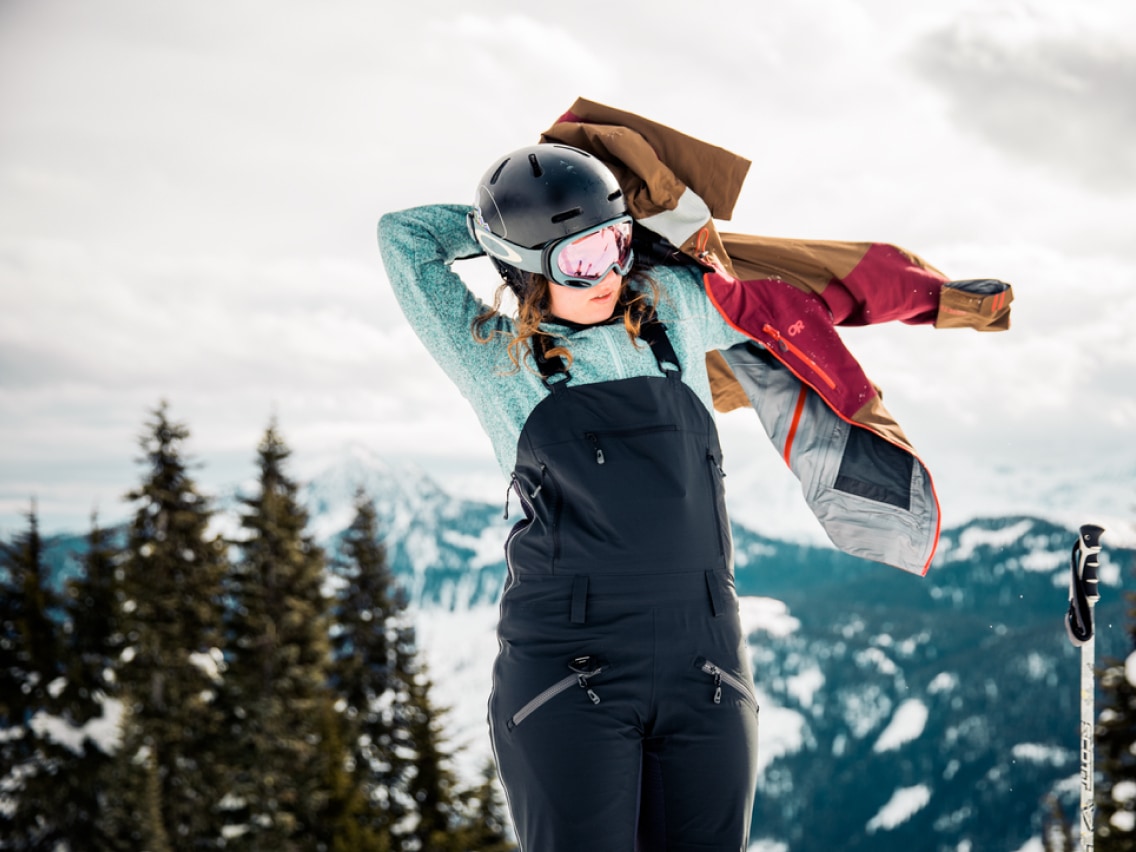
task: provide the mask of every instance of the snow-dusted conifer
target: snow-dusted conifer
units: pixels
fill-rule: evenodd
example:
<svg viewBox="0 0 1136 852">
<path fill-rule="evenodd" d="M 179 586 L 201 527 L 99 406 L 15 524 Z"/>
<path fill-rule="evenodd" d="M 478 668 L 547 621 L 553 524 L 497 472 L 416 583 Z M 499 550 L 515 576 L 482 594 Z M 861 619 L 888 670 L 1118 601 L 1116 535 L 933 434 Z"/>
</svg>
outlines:
<svg viewBox="0 0 1136 852">
<path fill-rule="evenodd" d="M 46 721 L 54 717 L 55 697 L 62 685 L 61 647 L 59 633 L 49 614 L 59 603 L 47 585 L 43 543 L 34 504 L 27 514 L 28 528 L 0 548 L 0 677 L 0 788 L 4 795 L 6 806 L 0 808 L 0 836 L 11 849 L 53 848 L 62 838 L 56 816 L 45 805 L 57 803 L 51 787 L 67 752 L 52 740 Z"/>
<path fill-rule="evenodd" d="M 226 567 L 224 542 L 208 533 L 212 512 L 190 476 L 181 450 L 189 429 L 171 420 L 164 402 L 153 413 L 140 439 L 144 472 L 141 485 L 126 496 L 134 505 L 121 567 L 120 627 L 122 648 L 116 664 L 116 677 L 124 707 L 123 743 L 115 762 L 115 779 L 107 816 L 107 830 L 123 849 L 142 839 L 150 849 L 168 842 L 175 849 L 210 848 L 220 844 L 215 818 L 220 786 L 215 756 L 219 729 L 216 705 L 218 675 L 208 662 L 218 658 L 221 639 L 221 583 Z"/>
<path fill-rule="evenodd" d="M 335 611 L 333 686 L 344 704 L 343 713 L 349 737 L 354 775 L 366 796 L 365 818 L 369 827 L 392 848 L 399 848 L 398 833 L 416 804 L 406 795 L 411 751 L 404 704 L 409 692 L 408 683 L 416 666 L 413 628 L 406 614 L 406 599 L 394 580 L 380 536 L 376 511 L 366 494 L 359 490 L 355 496 L 353 521 L 344 533 L 335 567 L 340 586 Z"/>
<path fill-rule="evenodd" d="M 323 593 L 325 555 L 305 529 L 309 518 L 297 498 L 297 486 L 284 469 L 290 452 L 273 422 L 259 443 L 257 494 L 242 499 L 240 554 L 230 577 L 228 640 L 230 659 L 226 679 L 227 739 L 227 849 L 312 849 L 329 838 L 323 816 L 328 812 L 329 794 L 324 782 L 345 755 L 326 739 L 325 714 L 333 700 L 329 687 L 330 648 L 328 602 Z"/>
</svg>

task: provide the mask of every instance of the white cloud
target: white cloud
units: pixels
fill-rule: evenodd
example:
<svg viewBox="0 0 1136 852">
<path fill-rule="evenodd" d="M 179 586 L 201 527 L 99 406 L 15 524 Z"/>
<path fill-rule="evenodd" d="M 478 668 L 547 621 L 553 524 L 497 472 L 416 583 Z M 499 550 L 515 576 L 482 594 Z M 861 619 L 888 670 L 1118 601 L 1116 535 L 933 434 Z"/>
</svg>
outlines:
<svg viewBox="0 0 1136 852">
<path fill-rule="evenodd" d="M 1136 18 L 1118 4 L 1106 4 L 1102 7 L 998 2 L 976 8 L 925 39 L 911 52 L 915 64 L 947 93 L 960 128 L 983 135 L 1012 154 L 1023 155 L 1105 191 L 1130 191 L 1136 184 L 1136 153 L 1128 142 L 1136 129 L 1136 115 L 1131 108 L 1131 93 L 1136 85 Z"/>
<path fill-rule="evenodd" d="M 708 24 L 676 0 L 651 5 L 607 4 L 601 33 L 591 9 L 446 2 L 389 9 L 357 0 L 317 10 L 301 1 L 233 0 L 224 11 L 188 2 L 42 0 L 0 8 L 0 526 L 12 525 L 35 493 L 46 518 L 83 517 L 95 501 L 108 507 L 131 482 L 134 440 L 147 411 L 163 396 L 189 425 L 211 482 L 239 478 L 272 411 L 302 461 L 353 442 L 463 470 L 473 481 L 494 474 L 489 448 L 471 412 L 407 328 L 387 288 L 375 243 L 374 224 L 383 210 L 436 201 L 461 201 L 492 157 L 532 139 L 580 95 L 632 109 L 754 160 L 732 228 L 796 236 L 885 239 L 918 251 L 959 278 L 993 274 L 1014 281 L 1019 294 L 1011 333 L 986 336 L 904 328 L 851 330 L 847 338 L 939 479 L 947 512 L 985 501 L 994 461 L 1017 471 L 1087 467 L 1093 453 L 1130 461 L 1136 401 L 1127 389 L 1135 356 L 1136 301 L 1129 282 L 1136 201 L 1123 181 L 1104 193 L 1068 155 L 1085 138 L 1124 175 L 1130 153 L 1110 146 L 1131 119 L 1109 113 L 1114 83 L 1128 80 L 1130 3 L 1032 3 L 1017 17 L 1004 6 L 956 0 L 924 8 L 875 0 L 821 0 L 772 6 L 734 1 L 715 10 L 715 38 L 674 40 L 675 32 Z M 731 501 L 751 523 L 816 535 L 796 491 L 751 418 L 728 418 Z M 1010 84 L 1024 88 L 1022 120 L 1048 109 L 1086 131 L 1061 126 L 1041 153 L 990 120 Z M 987 59 L 1002 76 L 990 83 L 977 63 L 959 59 Z M 977 134 L 957 118 L 962 107 L 976 111 Z M 926 76 L 912 72 L 909 58 L 921 49 Z"/>
</svg>

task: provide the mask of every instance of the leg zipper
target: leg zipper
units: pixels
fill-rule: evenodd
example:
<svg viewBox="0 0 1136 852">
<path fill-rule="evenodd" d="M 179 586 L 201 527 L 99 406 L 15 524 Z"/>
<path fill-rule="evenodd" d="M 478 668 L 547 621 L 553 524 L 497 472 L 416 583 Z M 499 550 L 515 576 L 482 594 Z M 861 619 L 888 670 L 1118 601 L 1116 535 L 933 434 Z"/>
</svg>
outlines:
<svg viewBox="0 0 1136 852">
<path fill-rule="evenodd" d="M 713 703 L 717 705 L 721 703 L 722 695 L 722 683 L 725 683 L 756 706 L 756 700 L 745 682 L 728 671 L 723 669 L 705 658 L 699 658 L 696 662 L 696 666 L 703 672 L 713 677 L 714 688 Z"/>
<path fill-rule="evenodd" d="M 511 716 L 506 723 L 508 730 L 513 730 L 530 716 L 554 698 L 575 685 L 581 687 L 593 705 L 598 705 L 601 701 L 600 696 L 589 686 L 589 679 L 606 670 L 607 666 L 597 661 L 595 657 L 584 656 L 575 658 L 569 663 L 572 673 L 546 689 L 528 702 Z"/>
</svg>

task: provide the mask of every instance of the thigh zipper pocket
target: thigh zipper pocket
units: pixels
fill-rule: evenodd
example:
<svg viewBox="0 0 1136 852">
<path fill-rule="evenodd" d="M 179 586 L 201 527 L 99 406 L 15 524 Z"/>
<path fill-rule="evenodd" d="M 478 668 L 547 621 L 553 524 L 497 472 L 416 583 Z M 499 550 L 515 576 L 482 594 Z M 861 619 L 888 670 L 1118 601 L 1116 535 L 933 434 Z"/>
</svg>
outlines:
<svg viewBox="0 0 1136 852">
<path fill-rule="evenodd" d="M 725 683 L 756 706 L 756 701 L 748 686 L 744 681 L 705 658 L 699 658 L 695 664 L 701 671 L 713 677 L 714 690 L 713 699 L 714 704 L 720 704 L 722 697 L 722 684 Z"/>
<path fill-rule="evenodd" d="M 554 698 L 575 685 L 583 689 L 593 705 L 598 705 L 602 700 L 589 684 L 589 679 L 610 668 L 595 657 L 589 656 L 572 658 L 568 665 L 574 672 L 549 687 L 525 704 L 508 719 L 506 725 L 509 731 L 514 729 L 530 716 Z"/>
</svg>

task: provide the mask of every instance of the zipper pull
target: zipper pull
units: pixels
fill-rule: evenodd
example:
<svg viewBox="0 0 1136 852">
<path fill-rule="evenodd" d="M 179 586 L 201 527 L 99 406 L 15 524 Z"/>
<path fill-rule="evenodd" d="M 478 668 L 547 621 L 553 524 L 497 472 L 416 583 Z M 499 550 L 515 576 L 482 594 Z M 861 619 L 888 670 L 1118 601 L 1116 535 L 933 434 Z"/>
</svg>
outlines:
<svg viewBox="0 0 1136 852">
<path fill-rule="evenodd" d="M 509 509 L 511 494 L 517 479 L 515 471 L 511 476 L 510 482 L 507 488 L 506 497 L 504 506 L 503 519 L 508 521 L 509 517 Z"/>
<path fill-rule="evenodd" d="M 721 701 L 722 689 L 721 687 L 722 673 L 721 669 L 711 662 L 705 659 L 701 660 L 700 668 L 705 672 L 713 676 L 715 689 L 713 697 L 714 704 L 720 705 Z"/>
<path fill-rule="evenodd" d="M 763 324 L 763 331 L 771 337 L 777 344 L 780 351 L 784 352 L 788 350 L 788 344 L 782 337 L 779 331 L 775 328 L 768 324 Z"/>
<path fill-rule="evenodd" d="M 599 697 L 588 685 L 588 677 L 598 673 L 603 669 L 603 664 L 590 654 L 573 658 L 569 663 L 569 667 L 577 676 L 577 683 L 585 692 L 595 706 L 601 702 Z"/>
<path fill-rule="evenodd" d="M 605 457 L 602 449 L 599 444 L 598 437 L 594 432 L 588 432 L 585 436 L 591 441 L 594 446 L 597 464 L 601 465 L 605 463 Z"/>
<path fill-rule="evenodd" d="M 546 465 L 542 463 L 540 467 L 540 472 L 541 476 L 537 486 L 534 491 L 530 495 L 530 499 L 535 499 L 541 491 L 543 487 L 543 482 L 547 469 Z"/>
<path fill-rule="evenodd" d="M 577 678 L 579 686 L 584 689 L 588 697 L 594 705 L 598 705 L 601 699 L 599 697 L 588 685 L 587 679 L 584 674 L 578 674 Z"/>
</svg>

